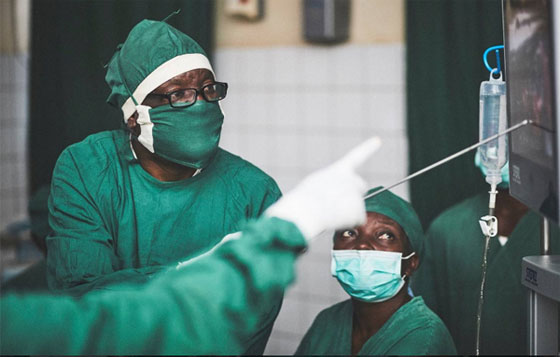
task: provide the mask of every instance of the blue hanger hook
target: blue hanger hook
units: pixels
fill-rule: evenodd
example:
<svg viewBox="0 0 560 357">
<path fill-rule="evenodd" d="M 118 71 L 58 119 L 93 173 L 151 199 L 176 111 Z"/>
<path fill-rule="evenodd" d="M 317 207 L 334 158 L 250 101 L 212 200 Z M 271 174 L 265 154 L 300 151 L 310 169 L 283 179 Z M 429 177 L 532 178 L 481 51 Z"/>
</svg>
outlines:
<svg viewBox="0 0 560 357">
<path fill-rule="evenodd" d="M 501 70 L 501 66 L 499 54 L 499 50 L 504 48 L 504 46 L 502 45 L 496 45 L 498 46 L 494 46 L 490 47 L 484 52 L 483 57 L 484 64 L 488 71 L 492 73 L 493 69 L 494 71 L 496 69 L 491 68 L 489 64 L 488 63 L 487 56 L 490 51 L 495 50 L 497 66 L 497 73 L 499 73 L 503 70 Z"/>
</svg>

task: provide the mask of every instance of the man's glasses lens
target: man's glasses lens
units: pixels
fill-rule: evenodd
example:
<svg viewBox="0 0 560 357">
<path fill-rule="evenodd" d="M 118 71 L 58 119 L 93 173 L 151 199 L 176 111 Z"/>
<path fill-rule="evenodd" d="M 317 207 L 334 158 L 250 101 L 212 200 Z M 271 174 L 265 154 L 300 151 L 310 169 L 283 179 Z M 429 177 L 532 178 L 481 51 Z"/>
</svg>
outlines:
<svg viewBox="0 0 560 357">
<path fill-rule="evenodd" d="M 169 94 L 169 100 L 173 106 L 182 107 L 188 106 L 194 104 L 196 101 L 197 91 L 194 89 L 184 89 Z"/>
<path fill-rule="evenodd" d="M 221 100 L 226 97 L 227 85 L 224 83 L 215 83 L 206 86 L 202 89 L 206 100 L 213 102 L 213 101 L 217 101 Z"/>
<path fill-rule="evenodd" d="M 189 88 L 176 91 L 168 94 L 167 96 L 169 100 L 172 107 L 187 107 L 194 104 L 197 100 L 198 92 L 196 89 Z M 227 93 L 227 83 L 217 82 L 216 83 L 210 84 L 203 87 L 201 89 L 202 94 L 206 101 L 211 102 L 215 102 L 224 99 Z"/>
</svg>

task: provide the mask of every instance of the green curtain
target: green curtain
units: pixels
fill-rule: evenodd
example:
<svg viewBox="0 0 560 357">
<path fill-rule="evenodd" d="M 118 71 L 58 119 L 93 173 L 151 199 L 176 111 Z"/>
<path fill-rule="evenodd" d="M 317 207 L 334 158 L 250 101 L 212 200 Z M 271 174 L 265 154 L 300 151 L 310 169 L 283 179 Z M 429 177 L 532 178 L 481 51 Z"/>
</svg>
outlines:
<svg viewBox="0 0 560 357">
<path fill-rule="evenodd" d="M 133 26 L 144 18 L 161 20 L 177 9 L 181 9 L 181 13 L 171 18 L 168 22 L 192 37 L 212 56 L 213 38 L 213 1 L 203 0 L 33 0 L 32 5 L 32 18 L 29 144 L 30 184 L 31 193 L 49 183 L 56 160 L 63 149 L 93 133 L 121 127 L 122 119 L 120 111 L 108 105 L 105 100 L 109 93 L 109 89 L 104 80 L 106 70 L 104 66 L 110 59 L 118 44 L 122 43 Z"/>
<path fill-rule="evenodd" d="M 482 61 L 482 54 L 488 47 L 503 43 L 501 0 L 408 0 L 406 4 L 407 88 L 407 119 L 409 146 L 409 172 L 414 172 L 478 141 L 479 101 L 479 89 L 481 81 L 488 80 L 489 74 Z M 410 181 L 410 197 L 425 227 L 442 211 L 465 198 L 488 189 L 479 170 L 473 164 L 475 151 L 474 151 Z M 490 58 L 490 63 L 496 62 Z"/>
</svg>

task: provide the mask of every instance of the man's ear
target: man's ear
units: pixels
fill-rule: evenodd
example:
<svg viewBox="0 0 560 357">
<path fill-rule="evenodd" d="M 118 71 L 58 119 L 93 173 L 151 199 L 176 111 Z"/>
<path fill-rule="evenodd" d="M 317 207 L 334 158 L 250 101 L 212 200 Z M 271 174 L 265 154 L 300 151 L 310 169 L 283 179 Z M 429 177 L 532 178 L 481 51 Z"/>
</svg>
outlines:
<svg viewBox="0 0 560 357">
<path fill-rule="evenodd" d="M 138 125 L 137 124 L 138 112 L 136 111 L 135 110 L 134 114 L 129 117 L 127 121 L 127 126 L 130 130 L 131 129 Z"/>
<path fill-rule="evenodd" d="M 140 135 L 140 126 L 137 124 L 138 112 L 135 112 L 133 115 L 128 118 L 127 123 L 127 127 L 131 132 L 133 135 L 138 136 Z"/>
</svg>

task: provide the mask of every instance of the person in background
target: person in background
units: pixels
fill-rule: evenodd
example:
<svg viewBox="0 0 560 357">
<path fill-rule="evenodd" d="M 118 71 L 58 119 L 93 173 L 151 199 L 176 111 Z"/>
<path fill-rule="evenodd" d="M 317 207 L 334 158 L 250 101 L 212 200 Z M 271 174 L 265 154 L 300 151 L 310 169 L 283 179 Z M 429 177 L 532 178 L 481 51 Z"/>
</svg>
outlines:
<svg viewBox="0 0 560 357">
<path fill-rule="evenodd" d="M 456 353 L 452 339 L 447 329 L 439 317 L 427 307 L 421 296 L 411 297 L 408 293 L 408 285 L 412 275 L 420 263 L 424 251 L 423 232 L 420 222 L 411 204 L 389 191 L 385 191 L 366 200 L 367 222 L 354 228 L 340 230 L 335 233 L 332 254 L 331 272 L 350 296 L 348 300 L 336 304 L 319 313 L 298 347 L 296 355 L 447 355 Z M 381 187 L 368 192 L 376 192 Z"/>
<path fill-rule="evenodd" d="M 425 262 L 412 282 L 412 291 L 423 296 L 427 304 L 444 320 L 454 339 L 459 354 L 471 355 L 476 353 L 476 320 L 482 272 L 482 261 L 485 239 L 479 225 L 479 219 L 488 213 L 489 196 L 486 192 L 464 200 L 440 214 L 431 224 L 427 233 Z M 508 194 L 509 172 L 507 165 L 502 171 L 502 182 L 498 188 L 495 215 L 498 219 L 498 235 L 490 240 L 482 316 L 480 354 L 493 354 L 523 355 L 528 353 L 527 336 L 527 307 L 526 290 L 521 283 L 521 257 L 540 254 L 540 216 Z M 553 254 L 560 254 L 560 236 L 556 225 L 551 228 L 551 246 Z M 475 164 L 485 173 L 479 159 L 475 157 Z"/>
<path fill-rule="evenodd" d="M 309 176 L 279 201 L 268 208 L 262 217 L 249 223 L 237 239 L 231 239 L 221 243 L 211 252 L 197 256 L 168 271 L 159 273 L 155 279 L 134 289 L 115 291 L 109 290 L 92 292 L 79 299 L 63 296 L 7 294 L 0 299 L 0 354 L 73 354 L 135 355 L 140 354 L 204 355 L 219 354 L 238 355 L 245 351 L 245 341 L 259 330 L 270 302 L 279 299 L 288 285 L 294 280 L 296 257 L 305 249 L 308 241 L 327 229 L 334 229 L 363 223 L 366 219 L 363 195 L 367 185 L 356 173 L 356 168 L 368 158 L 379 146 L 378 138 L 374 138 L 364 143 L 334 164 Z"/>
<path fill-rule="evenodd" d="M 227 94 L 227 83 L 217 81 L 214 71 L 204 51 L 193 39 L 163 21 L 144 20 L 133 27 L 124 43 L 119 46 L 107 66 L 106 81 L 112 91 L 106 101 L 121 110 L 127 130 L 106 131 L 92 135 L 64 150 L 57 161 L 53 174 L 49 204 L 50 222 L 53 232 L 47 239 L 47 278 L 50 289 L 78 296 L 93 290 L 120 289 L 120 283 L 145 283 L 151 275 L 179 261 L 208 251 L 226 235 L 240 230 L 249 219 L 257 217 L 282 195 L 274 180 L 252 164 L 220 148 L 219 144 L 224 115 L 219 103 Z M 265 313 L 269 316 L 262 328 L 247 344 L 247 354 L 259 354 L 263 352 L 281 303 L 279 297 Z"/>
</svg>

